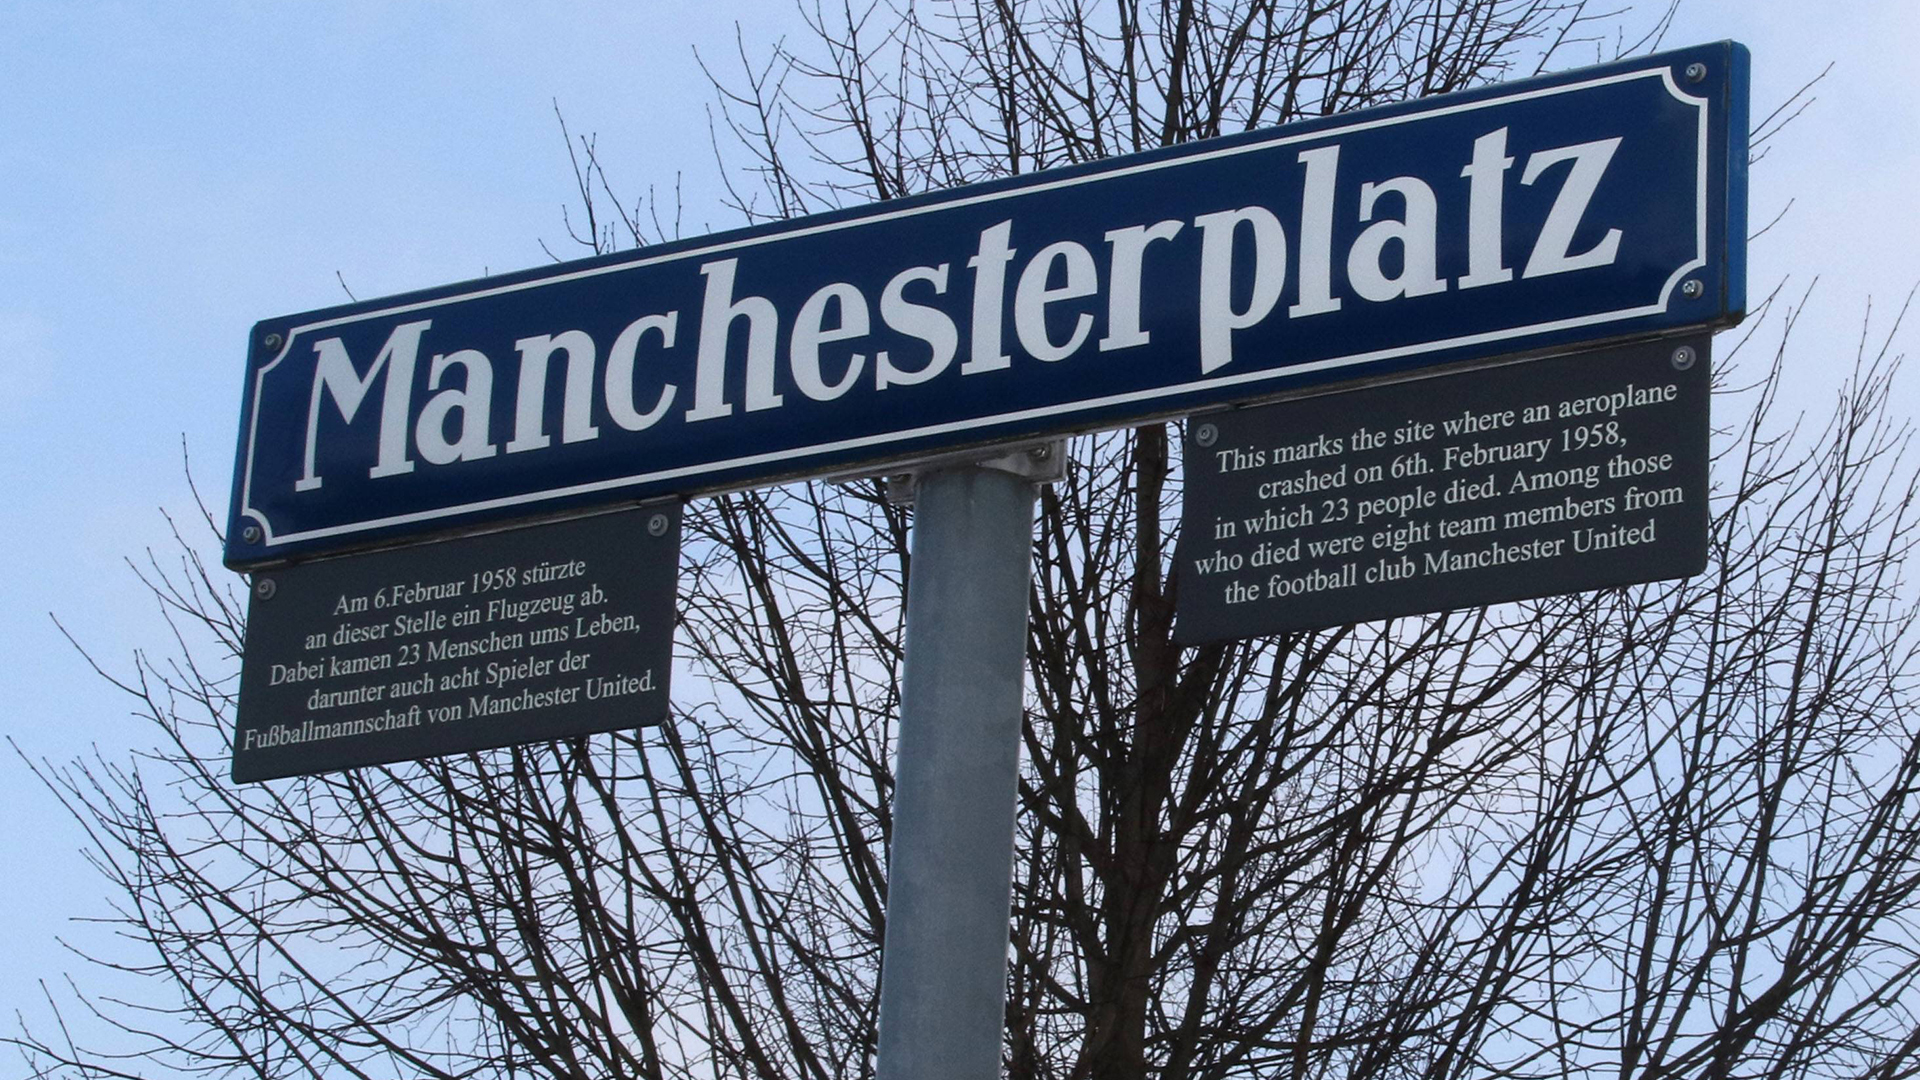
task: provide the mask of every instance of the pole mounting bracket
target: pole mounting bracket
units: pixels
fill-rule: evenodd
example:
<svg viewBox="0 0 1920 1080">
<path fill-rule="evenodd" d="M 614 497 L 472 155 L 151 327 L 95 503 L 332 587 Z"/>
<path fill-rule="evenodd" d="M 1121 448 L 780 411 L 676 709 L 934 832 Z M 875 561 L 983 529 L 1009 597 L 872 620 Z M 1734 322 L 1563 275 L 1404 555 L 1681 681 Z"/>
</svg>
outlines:
<svg viewBox="0 0 1920 1080">
<path fill-rule="evenodd" d="M 828 482 L 841 485 L 877 478 L 883 480 L 887 500 L 893 506 L 913 505 L 920 477 L 933 471 L 971 466 L 1006 472 L 1037 485 L 1054 483 L 1064 479 L 1067 459 L 1066 440 L 1057 439 L 1017 445 L 1009 448 L 988 448 L 900 461 L 825 478 Z"/>
</svg>

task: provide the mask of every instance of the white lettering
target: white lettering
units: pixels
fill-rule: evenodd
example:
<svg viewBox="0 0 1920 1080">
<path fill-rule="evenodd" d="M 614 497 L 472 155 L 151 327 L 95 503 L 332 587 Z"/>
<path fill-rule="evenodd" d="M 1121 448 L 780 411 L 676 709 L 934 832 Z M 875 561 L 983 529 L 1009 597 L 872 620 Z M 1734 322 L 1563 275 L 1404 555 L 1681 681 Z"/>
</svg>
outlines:
<svg viewBox="0 0 1920 1080">
<path fill-rule="evenodd" d="M 1135 226 L 1108 231 L 1104 238 L 1111 247 L 1108 319 L 1107 331 L 1098 344 L 1100 352 L 1146 345 L 1150 335 L 1140 327 L 1141 282 L 1145 249 L 1153 240 L 1172 240 L 1185 225 L 1178 220 L 1164 220 L 1149 226 Z"/>
<path fill-rule="evenodd" d="M 295 483 L 296 492 L 319 488 L 324 480 L 316 473 L 316 445 L 323 394 L 331 395 L 344 421 L 350 425 L 372 383 L 385 369 L 387 377 L 382 404 L 377 460 L 368 475 L 375 478 L 411 472 L 413 464 L 407 457 L 406 436 L 414 370 L 421 336 L 431 323 L 430 319 L 396 326 L 364 376 L 358 374 L 340 337 L 326 339 L 315 343 L 316 363 L 306 432 L 303 475 Z"/>
<path fill-rule="evenodd" d="M 1037 359 L 1050 362 L 1061 360 L 1072 354 L 1084 342 L 1092 327 L 1093 316 L 1083 312 L 1076 317 L 1073 329 L 1064 344 L 1054 345 L 1048 333 L 1045 310 L 1047 304 L 1094 295 L 1098 288 L 1095 266 L 1091 255 L 1084 246 L 1070 241 L 1063 241 L 1042 248 L 1022 272 L 1015 293 L 1015 319 L 1016 333 L 1022 348 Z M 1063 266 L 1064 280 L 1057 286 L 1049 286 L 1055 263 Z"/>
<path fill-rule="evenodd" d="M 1512 270 L 1503 264 L 1502 229 L 1504 173 L 1515 163 L 1505 152 L 1508 129 L 1504 127 L 1475 139 L 1471 162 L 1461 170 L 1461 176 L 1469 181 L 1469 210 L 1468 273 L 1457 280 L 1458 287 L 1464 289 L 1512 281 Z"/>
<path fill-rule="evenodd" d="M 1400 196 L 1404 205 L 1405 220 L 1381 220 L 1361 232 L 1348 255 L 1348 275 L 1351 286 L 1362 298 L 1376 302 L 1446 291 L 1447 284 L 1437 273 L 1437 203 L 1431 188 L 1413 177 L 1399 177 L 1377 183 L 1362 183 L 1360 190 L 1360 221 L 1372 221 L 1379 196 L 1390 192 Z M 1399 242 L 1403 261 L 1398 277 L 1386 277 L 1382 259 L 1387 243 Z"/>
<path fill-rule="evenodd" d="M 592 338 L 581 330 L 568 330 L 556 335 L 538 335 L 520 339 L 514 344 L 521 357 L 516 402 L 514 437 L 504 446 L 507 453 L 545 448 L 550 441 L 544 430 L 548 364 L 556 351 L 566 353 L 562 424 L 562 442 L 570 443 L 592 439 L 599 433 L 591 422 L 593 373 L 596 351 Z"/>
<path fill-rule="evenodd" d="M 650 427 L 666 413 L 677 391 L 675 384 L 665 384 L 653 408 L 646 414 L 639 413 L 634 404 L 634 378 L 637 348 L 641 337 L 649 330 L 658 331 L 662 349 L 673 348 L 677 327 L 677 312 L 644 316 L 628 325 L 618 336 L 609 352 L 604 381 L 607 409 L 614 422 L 624 430 L 637 431 Z"/>
<path fill-rule="evenodd" d="M 1232 361 L 1232 332 L 1256 325 L 1274 308 L 1284 283 L 1288 239 L 1279 220 L 1266 208 L 1254 206 L 1200 215 L 1193 220 L 1203 233 L 1200 278 L 1199 315 L 1201 372 L 1208 373 Z M 1235 310 L 1232 300 L 1233 239 L 1241 223 L 1251 226 L 1253 275 L 1245 309 Z"/>
<path fill-rule="evenodd" d="M 1289 308 L 1289 317 L 1307 316 L 1339 310 L 1342 302 L 1331 292 L 1332 238 L 1339 145 L 1331 145 L 1301 152 L 1297 161 L 1306 166 L 1300 227 L 1299 300 Z"/>
<path fill-rule="evenodd" d="M 896 274 L 883 290 L 880 302 L 881 319 L 892 329 L 927 342 L 932 351 L 928 364 L 915 371 L 902 371 L 891 362 L 888 351 L 882 350 L 875 354 L 876 389 L 884 389 L 892 385 L 911 385 L 929 380 L 944 371 L 956 354 L 958 341 L 956 326 L 946 314 L 936 308 L 912 303 L 904 299 L 904 287 L 912 281 L 925 281 L 931 284 L 936 295 L 945 295 L 947 288 L 949 264 L 944 263 L 936 267 L 915 267 Z"/>
<path fill-rule="evenodd" d="M 1618 228 L 1611 229 L 1591 248 L 1579 254 L 1570 253 L 1574 236 L 1601 179 L 1622 139 L 1617 137 L 1534 153 L 1530 156 L 1520 182 L 1530 186 L 1550 166 L 1571 158 L 1573 163 L 1542 228 L 1522 276 L 1530 278 L 1611 264 L 1615 260 L 1622 233 Z"/>
<path fill-rule="evenodd" d="M 420 455 L 431 464 L 444 465 L 459 460 L 477 460 L 493 456 L 496 450 L 489 438 L 492 383 L 492 364 L 482 352 L 470 349 L 433 357 L 430 366 L 427 389 L 440 391 L 427 401 L 416 423 L 415 436 Z M 456 364 L 462 369 L 464 385 L 460 388 L 439 389 L 445 375 Z M 457 419 L 457 435 L 450 441 L 445 429 L 450 419 Z"/>
<path fill-rule="evenodd" d="M 760 296 L 749 296 L 732 300 L 737 259 L 724 259 L 702 265 L 699 272 L 707 278 L 697 350 L 694 404 L 685 417 L 690 422 L 729 416 L 734 407 L 724 398 L 727 350 L 732 324 L 743 317 L 747 320 L 746 410 L 752 412 L 781 406 L 784 400 L 774 389 L 774 368 L 779 316 L 772 302 Z"/>
<path fill-rule="evenodd" d="M 1012 224 L 1009 219 L 982 231 L 976 254 L 967 264 L 974 272 L 974 292 L 971 326 L 970 356 L 960 369 L 963 374 L 1008 368 L 1011 358 L 1002 350 L 1003 312 L 1006 269 L 1015 252 L 1008 245 Z"/>
<path fill-rule="evenodd" d="M 817 290 L 802 306 L 795 321 L 790 343 L 790 363 L 795 384 L 811 399 L 821 401 L 831 400 L 844 394 L 859 377 L 866 361 L 863 353 L 851 353 L 843 377 L 836 383 L 826 384 L 821 371 L 819 345 L 861 337 L 869 333 L 870 323 L 867 302 L 858 289 L 849 283 L 831 283 Z M 824 321 L 829 303 L 838 308 L 838 325 L 826 328 Z"/>
</svg>

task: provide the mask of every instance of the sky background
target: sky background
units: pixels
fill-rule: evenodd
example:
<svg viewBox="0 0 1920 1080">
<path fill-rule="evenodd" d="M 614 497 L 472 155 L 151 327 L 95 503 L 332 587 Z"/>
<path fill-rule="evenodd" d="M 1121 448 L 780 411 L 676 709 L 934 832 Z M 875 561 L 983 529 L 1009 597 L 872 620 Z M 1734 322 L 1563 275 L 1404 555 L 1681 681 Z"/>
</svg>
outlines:
<svg viewBox="0 0 1920 1080">
<path fill-rule="evenodd" d="M 576 132 L 597 132 L 610 174 L 630 191 L 683 181 L 686 234 L 738 224 L 717 202 L 705 107 L 710 97 L 692 50 L 735 72 L 735 25 L 756 54 L 793 20 L 740 4 L 672 0 L 620 3 L 405 3 L 381 0 L 304 4 L 0 0 L 0 488 L 8 497 L 0 538 L 0 732 L 30 758 L 64 762 L 94 749 L 120 760 L 151 736 L 54 626 L 52 615 L 110 671 L 125 672 L 134 649 L 167 649 L 166 623 L 125 560 L 172 551 L 165 510 L 216 558 L 195 515 L 182 466 L 183 439 L 200 489 L 224 518 L 248 330 L 257 319 L 343 302 L 342 279 L 362 299 L 547 263 L 541 244 L 572 254 L 561 215 L 573 182 L 553 111 L 556 100 Z M 1756 302 L 1784 280 L 1791 295 L 1820 280 L 1791 352 L 1797 401 L 1819 410 L 1848 371 L 1870 298 L 1880 328 L 1920 278 L 1920 98 L 1911 67 L 1920 50 L 1920 4 L 1910 0 L 1686 0 L 1664 44 L 1674 47 L 1733 37 L 1752 49 L 1756 120 L 1833 63 L 1805 114 L 1776 139 L 1752 175 L 1751 214 L 1757 227 L 1792 207 L 1751 249 L 1750 294 Z M 35 982 L 81 968 L 56 939 L 100 945 L 99 929 L 73 920 L 108 914 L 108 896 L 80 853 L 85 837 L 10 748 L 0 748 L 0 960 L 0 1027 L 46 1017 Z M 1920 413 L 1920 387 L 1903 386 L 1905 413 Z"/>
</svg>

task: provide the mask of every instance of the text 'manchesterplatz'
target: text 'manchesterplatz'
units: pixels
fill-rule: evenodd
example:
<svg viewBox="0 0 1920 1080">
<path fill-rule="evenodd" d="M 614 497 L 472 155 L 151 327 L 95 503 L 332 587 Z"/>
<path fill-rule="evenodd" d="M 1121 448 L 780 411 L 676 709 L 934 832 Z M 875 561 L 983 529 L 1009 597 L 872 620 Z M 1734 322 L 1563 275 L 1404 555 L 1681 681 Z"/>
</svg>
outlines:
<svg viewBox="0 0 1920 1080">
<path fill-rule="evenodd" d="M 241 569 L 432 532 L 656 496 L 736 488 L 920 455 L 1105 427 L 1439 364 L 1732 324 L 1744 313 L 1746 51 L 1726 42 L 696 239 L 261 322 L 250 340 L 226 561 Z"/>
</svg>

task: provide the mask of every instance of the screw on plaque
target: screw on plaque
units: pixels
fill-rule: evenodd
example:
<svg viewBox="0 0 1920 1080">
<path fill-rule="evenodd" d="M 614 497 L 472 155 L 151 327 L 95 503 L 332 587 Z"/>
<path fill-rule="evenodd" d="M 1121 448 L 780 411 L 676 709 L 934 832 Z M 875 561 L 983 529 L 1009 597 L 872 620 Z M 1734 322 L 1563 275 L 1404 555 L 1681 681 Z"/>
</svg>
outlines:
<svg viewBox="0 0 1920 1080">
<path fill-rule="evenodd" d="M 284 343 L 284 336 L 277 332 L 269 332 L 262 338 L 262 344 L 266 352 L 272 354 L 278 352 Z"/>
<path fill-rule="evenodd" d="M 650 535 L 656 537 L 665 536 L 670 523 L 667 514 L 657 513 L 651 516 L 648 522 L 647 528 Z"/>
<path fill-rule="evenodd" d="M 1031 459 L 1038 462 L 1043 462 L 1049 460 L 1052 455 L 1052 446 L 1039 446 L 1031 449 L 1028 452 Z"/>
<path fill-rule="evenodd" d="M 245 543 L 252 544 L 256 544 L 260 542 L 263 534 L 259 526 L 250 524 L 244 527 L 242 531 L 242 538 Z"/>
<path fill-rule="evenodd" d="M 254 590 L 257 597 L 263 600 L 273 599 L 277 591 L 277 583 L 271 578 L 257 579 L 254 585 Z"/>
<path fill-rule="evenodd" d="M 1688 279 L 1681 285 L 1681 294 L 1688 299 L 1697 299 L 1704 295 L 1705 289 L 1704 284 L 1698 279 Z"/>
<path fill-rule="evenodd" d="M 1209 423 L 1203 423 L 1197 426 L 1194 437 L 1197 444 L 1203 447 L 1210 447 L 1217 441 L 1219 432 L 1216 425 Z"/>
<path fill-rule="evenodd" d="M 1697 360 L 1697 353 L 1691 346 L 1681 345 L 1675 349 L 1671 355 L 1670 361 L 1673 368 L 1682 371 L 1689 370 Z"/>
<path fill-rule="evenodd" d="M 1695 62 L 1688 65 L 1684 70 L 1685 79 L 1691 83 L 1699 83 L 1706 78 L 1708 69 L 1704 63 Z"/>
</svg>

